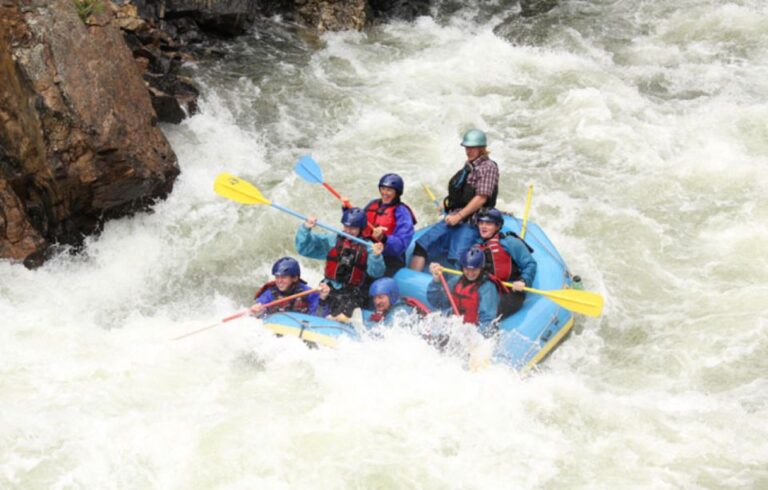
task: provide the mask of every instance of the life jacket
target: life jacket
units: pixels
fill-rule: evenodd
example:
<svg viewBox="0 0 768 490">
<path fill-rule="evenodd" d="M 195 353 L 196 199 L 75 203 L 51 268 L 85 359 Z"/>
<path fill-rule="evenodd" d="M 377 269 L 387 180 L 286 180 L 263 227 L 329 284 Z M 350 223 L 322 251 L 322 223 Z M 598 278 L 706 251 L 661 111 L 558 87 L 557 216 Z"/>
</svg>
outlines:
<svg viewBox="0 0 768 490">
<path fill-rule="evenodd" d="M 414 298 L 410 297 L 402 297 L 403 302 L 410 306 L 421 316 L 425 316 L 430 313 L 430 308 L 420 301 Z"/>
<path fill-rule="evenodd" d="M 505 248 L 501 245 L 500 241 L 507 236 L 505 233 L 498 233 L 484 243 L 480 244 L 479 248 L 484 251 L 485 259 L 485 264 L 484 268 L 486 272 L 498 278 L 503 281 L 510 281 L 519 278 L 520 273 L 517 265 Z"/>
<path fill-rule="evenodd" d="M 430 311 L 428 307 L 423 303 L 415 298 L 407 297 L 402 297 L 401 300 L 407 305 L 411 307 L 421 316 L 426 316 Z M 375 312 L 369 316 L 370 321 L 375 322 L 379 322 L 383 320 L 388 312 L 388 311 L 383 313 Z"/>
<path fill-rule="evenodd" d="M 366 278 L 367 262 L 367 248 L 342 236 L 339 236 L 334 247 L 329 252 L 326 257 L 325 278 L 339 282 L 343 284 L 358 287 L 362 285 Z"/>
<path fill-rule="evenodd" d="M 463 317 L 464 321 L 467 323 L 477 324 L 479 316 L 479 306 L 480 302 L 479 295 L 479 288 L 485 282 L 486 276 L 484 272 L 483 275 L 475 281 L 468 281 L 462 276 L 453 287 L 452 292 L 453 297 L 459 312 Z"/>
<path fill-rule="evenodd" d="M 299 293 L 303 291 L 302 285 L 307 285 L 306 281 L 300 279 L 298 283 L 294 284 L 287 292 L 281 292 L 278 288 L 275 281 L 266 282 L 255 294 L 254 299 L 258 299 L 263 293 L 270 290 L 273 300 L 280 299 L 284 297 Z M 307 295 L 270 307 L 265 310 L 268 314 L 279 312 L 289 311 L 301 313 L 309 313 L 309 304 Z"/>
<path fill-rule="evenodd" d="M 475 188 L 467 183 L 470 174 L 475 166 L 485 160 L 489 160 L 494 165 L 498 166 L 494 161 L 483 155 L 474 160 L 471 164 L 467 164 L 453 176 L 449 182 L 448 189 L 448 195 L 444 201 L 444 206 L 447 212 L 464 208 L 472 199 L 476 194 Z M 498 182 L 492 194 L 483 205 L 485 207 L 495 207 L 498 191 Z"/>
<path fill-rule="evenodd" d="M 396 210 L 399 205 L 403 206 L 408 210 L 411 215 L 414 226 L 417 222 L 415 214 L 411 208 L 406 204 L 399 201 L 398 197 L 392 203 L 387 205 L 383 204 L 381 199 L 374 200 L 366 206 L 365 210 L 368 224 L 372 225 L 364 228 L 361 234 L 364 239 L 372 236 L 373 227 L 386 227 L 384 234 L 388 236 L 393 234 L 397 225 Z"/>
</svg>

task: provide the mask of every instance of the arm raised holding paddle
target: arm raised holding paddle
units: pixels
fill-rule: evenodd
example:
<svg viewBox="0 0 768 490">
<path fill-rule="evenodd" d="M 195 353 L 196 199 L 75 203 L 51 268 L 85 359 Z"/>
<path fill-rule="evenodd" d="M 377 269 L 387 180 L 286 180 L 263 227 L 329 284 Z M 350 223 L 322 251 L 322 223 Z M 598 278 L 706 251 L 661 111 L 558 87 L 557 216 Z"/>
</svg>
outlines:
<svg viewBox="0 0 768 490">
<path fill-rule="evenodd" d="M 320 222 L 279 205 L 268 199 L 253 185 L 237 177 L 227 173 L 221 173 L 216 179 L 214 185 L 215 192 L 229 199 L 242 204 L 254 204 L 269 205 L 306 222 L 297 230 L 296 241 L 297 250 L 300 254 L 311 258 L 326 259 L 325 278 L 338 294 L 331 294 L 329 307 L 334 315 L 341 311 L 350 317 L 355 306 L 362 306 L 365 299 L 362 287 L 367 277 L 378 278 L 384 273 L 385 265 L 381 255 L 383 248 L 383 244 L 374 244 L 359 237 L 361 229 L 367 225 L 365 214 L 360 208 L 345 209 L 342 216 L 343 231 Z M 310 230 L 316 226 L 322 228 L 334 234 L 312 234 Z M 341 296 L 346 297 L 343 302 Z M 322 251 L 326 253 L 323 258 Z"/>
<path fill-rule="evenodd" d="M 363 306 L 365 299 L 365 285 L 367 278 L 378 278 L 384 273 L 385 267 L 382 255 L 383 243 L 370 244 L 370 250 L 342 236 L 337 237 L 326 233 L 314 233 L 313 231 L 317 223 L 315 217 L 310 217 L 297 230 L 295 242 L 297 250 L 301 255 L 326 261 L 324 271 L 324 282 L 327 286 L 321 286 L 321 307 L 327 315 L 335 316 L 342 314 L 350 318 L 354 309 Z M 365 223 L 365 215 L 360 208 L 350 208 L 343 211 L 341 222 L 346 235 L 358 236 Z"/>
<path fill-rule="evenodd" d="M 405 266 L 405 253 L 415 233 L 416 216 L 408 205 L 401 201 L 401 197 L 404 191 L 404 181 L 398 174 L 388 173 L 380 178 L 378 185 L 380 198 L 372 200 L 363 208 L 366 215 L 367 225 L 362 228 L 361 238 L 369 238 L 384 244 L 384 258 L 386 266 L 385 275 L 391 277 L 401 268 Z M 324 180 L 322 169 L 310 155 L 300 157 L 293 170 L 304 180 L 311 184 L 321 184 L 348 208 L 352 207 L 348 200 L 343 197 Z"/>
</svg>

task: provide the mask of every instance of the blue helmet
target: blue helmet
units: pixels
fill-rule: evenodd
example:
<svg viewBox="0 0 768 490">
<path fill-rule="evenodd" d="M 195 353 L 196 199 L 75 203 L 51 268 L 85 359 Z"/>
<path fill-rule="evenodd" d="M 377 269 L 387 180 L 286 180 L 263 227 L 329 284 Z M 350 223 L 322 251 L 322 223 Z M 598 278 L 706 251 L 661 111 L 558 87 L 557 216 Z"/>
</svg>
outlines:
<svg viewBox="0 0 768 490">
<path fill-rule="evenodd" d="M 364 228 L 367 224 L 367 220 L 366 213 L 361 209 L 357 207 L 351 207 L 343 210 L 341 221 L 342 224 L 351 227 Z"/>
<path fill-rule="evenodd" d="M 372 297 L 383 294 L 388 295 L 391 304 L 393 305 L 400 299 L 399 290 L 396 282 L 393 278 L 385 277 L 376 280 L 371 285 L 369 291 L 369 296 Z"/>
<path fill-rule="evenodd" d="M 393 173 L 389 173 L 382 176 L 379 182 L 378 187 L 387 187 L 392 188 L 396 190 L 398 196 L 402 195 L 404 191 L 404 182 L 402 178 L 398 175 Z"/>
<path fill-rule="evenodd" d="M 485 255 L 484 251 L 476 247 L 472 247 L 463 253 L 460 260 L 461 266 L 465 268 L 483 268 L 485 263 Z"/>
<path fill-rule="evenodd" d="M 478 129 L 470 129 L 464 133 L 462 141 L 460 146 L 469 147 L 487 147 L 487 140 L 486 133 Z"/>
<path fill-rule="evenodd" d="M 282 257 L 275 262 L 272 268 L 272 274 L 276 276 L 285 276 L 300 277 L 300 266 L 298 262 L 294 259 L 290 257 Z"/>
<path fill-rule="evenodd" d="M 494 208 L 489 208 L 487 209 L 482 209 L 476 214 L 476 218 L 478 222 L 491 222 L 495 223 L 499 227 L 503 226 L 504 220 L 502 213 L 498 210 Z"/>
</svg>

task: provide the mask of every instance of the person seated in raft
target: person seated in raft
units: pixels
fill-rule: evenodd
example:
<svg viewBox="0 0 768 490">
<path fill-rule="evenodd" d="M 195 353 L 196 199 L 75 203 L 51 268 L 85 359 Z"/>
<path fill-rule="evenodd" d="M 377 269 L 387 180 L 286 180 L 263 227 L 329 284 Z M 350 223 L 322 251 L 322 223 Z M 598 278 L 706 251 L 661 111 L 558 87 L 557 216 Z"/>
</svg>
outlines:
<svg viewBox="0 0 768 490">
<path fill-rule="evenodd" d="M 296 231 L 295 245 L 299 254 L 306 257 L 326 260 L 323 282 L 320 285 L 320 315 L 336 317 L 341 314 L 350 317 L 354 309 L 363 305 L 366 297 L 364 286 L 368 277 L 377 278 L 383 275 L 385 268 L 384 261 L 381 254 L 384 247 L 383 243 L 373 243 L 370 254 L 366 247 L 345 237 L 328 233 L 313 233 L 317 218 L 312 216 Z M 362 209 L 354 207 L 343 210 L 341 222 L 345 233 L 354 236 L 360 236 L 362 228 L 367 226 L 366 216 Z"/>
<path fill-rule="evenodd" d="M 512 282 L 511 288 L 497 284 L 501 291 L 499 312 L 503 318 L 519 310 L 522 306 L 525 298 L 524 287 L 530 287 L 536 274 L 537 264 L 531 253 L 532 249 L 516 234 L 512 232 L 504 233 L 500 231 L 504 223 L 503 213 L 494 208 L 480 210 L 476 214 L 476 218 L 479 236 L 476 246 L 485 253 L 485 272 L 499 281 Z"/>
<path fill-rule="evenodd" d="M 381 198 L 370 201 L 364 208 L 369 226 L 365 227 L 362 232 L 362 236 L 384 244 L 383 256 L 386 267 L 384 277 L 392 277 L 397 271 L 405 266 L 405 253 L 414 235 L 414 226 L 417 221 L 414 213 L 410 207 L 401 201 L 401 197 L 404 191 L 404 180 L 397 174 L 389 173 L 381 177 L 378 186 Z"/>
<path fill-rule="evenodd" d="M 369 291 L 369 295 L 373 300 L 374 310 L 366 320 L 366 324 L 370 326 L 379 325 L 391 325 L 394 317 L 399 311 L 410 315 L 414 310 L 423 315 L 429 314 L 429 309 L 421 302 L 413 298 L 401 297 L 399 293 L 399 289 L 396 281 L 389 277 L 383 277 L 373 282 L 370 287 Z"/>
<path fill-rule="evenodd" d="M 458 262 L 460 254 L 471 246 L 477 238 L 477 228 L 470 222 L 473 216 L 481 207 L 495 207 L 498 192 L 499 172 L 497 163 L 489 158 L 486 133 L 478 129 L 470 129 L 464 134 L 461 144 L 465 149 L 467 159 L 462 168 L 451 179 L 448 186 L 448 194 L 443 203 L 446 214 L 443 220 L 432 227 L 417 240 L 410 265 L 413 270 L 422 271 L 426 265 L 428 257 L 435 256 L 443 249 L 447 249 L 448 264 L 455 268 Z"/>
<path fill-rule="evenodd" d="M 494 321 L 498 317 L 499 297 L 496 285 L 489 278 L 484 269 L 485 259 L 485 253 L 477 247 L 472 247 L 461 255 L 460 262 L 463 272 L 462 276 L 455 276 L 445 277 L 451 294 L 459 312 L 463 317 L 464 322 L 477 325 L 484 336 L 489 336 L 495 334 Z M 427 293 L 428 301 L 435 307 L 452 312 L 452 306 L 440 278 L 441 266 L 433 262 L 429 267 L 434 279 L 428 286 Z"/>
<path fill-rule="evenodd" d="M 258 316 L 287 311 L 316 315 L 321 294 L 317 292 L 306 295 L 281 304 L 268 307 L 263 305 L 279 299 L 306 291 L 311 289 L 301 277 L 300 265 L 296 260 L 290 257 L 282 257 L 275 262 L 272 268 L 274 280 L 266 283 L 256 292 L 255 297 L 256 304 L 251 309 L 254 315 Z"/>
</svg>

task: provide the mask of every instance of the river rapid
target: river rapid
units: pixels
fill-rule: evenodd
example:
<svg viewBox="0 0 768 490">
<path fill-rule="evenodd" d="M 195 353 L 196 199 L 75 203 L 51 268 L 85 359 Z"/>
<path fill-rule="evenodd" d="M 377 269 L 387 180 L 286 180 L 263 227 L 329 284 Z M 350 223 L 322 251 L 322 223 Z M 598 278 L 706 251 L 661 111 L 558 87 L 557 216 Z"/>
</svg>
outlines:
<svg viewBox="0 0 768 490">
<path fill-rule="evenodd" d="M 374 27 L 362 33 L 328 33 L 320 37 L 276 19 L 257 25 L 252 34 L 215 47 L 224 54 L 187 67 L 203 87 L 200 114 L 165 129 L 183 169 L 172 195 L 149 213 L 112 222 L 77 255 L 62 254 L 35 271 L 0 261 L 0 487 L 25 489 L 116 488 L 206 489 L 211 488 L 611 488 L 768 488 L 768 35 L 768 9 L 764 1 L 602 1 L 564 1 L 552 12 L 524 20 L 511 15 L 516 2 L 443 2 L 432 16 Z M 501 168 L 499 207 L 522 216 L 528 184 L 534 184 L 531 218 L 542 226 L 586 288 L 603 294 L 607 303 L 602 318 L 578 318 L 574 333 L 531 377 L 523 378 L 504 365 L 469 371 L 461 356 L 442 355 L 402 327 L 380 339 L 344 343 L 337 349 L 308 349 L 297 340 L 272 336 L 253 317 L 234 321 L 176 342 L 171 338 L 213 323 L 246 306 L 278 257 L 294 253 L 293 238 L 299 220 L 264 206 L 239 206 L 213 193 L 213 178 L 223 170 L 246 178 L 277 203 L 336 225 L 339 203 L 320 186 L 311 186 L 291 173 L 298 156 L 310 152 L 323 169 L 326 180 L 357 204 L 375 197 L 378 177 L 393 170 L 406 178 L 405 198 L 424 225 L 438 220 L 420 184 L 441 192 L 464 158 L 459 136 L 470 126 L 488 130 L 490 152 Z M 303 259 L 304 277 L 314 284 L 322 277 L 321 262 Z"/>
</svg>

